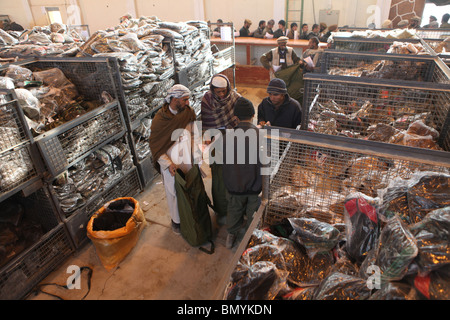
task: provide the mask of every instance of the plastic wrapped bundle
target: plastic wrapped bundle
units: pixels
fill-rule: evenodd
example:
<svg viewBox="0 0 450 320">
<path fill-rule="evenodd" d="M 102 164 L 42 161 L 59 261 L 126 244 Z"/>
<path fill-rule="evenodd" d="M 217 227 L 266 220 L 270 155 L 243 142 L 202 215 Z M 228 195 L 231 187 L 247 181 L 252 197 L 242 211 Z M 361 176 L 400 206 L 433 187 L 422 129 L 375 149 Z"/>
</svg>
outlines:
<svg viewBox="0 0 450 320">
<path fill-rule="evenodd" d="M 313 259 L 317 253 L 328 252 L 338 243 L 340 232 L 331 225 L 313 218 L 289 218 L 288 220 L 292 226 L 293 230 L 289 238 L 301 245 L 305 248 L 310 258 Z"/>
<path fill-rule="evenodd" d="M 368 287 L 366 281 L 360 278 L 353 276 L 344 274 L 342 273 L 336 272 L 331 274 L 325 279 L 324 279 L 316 290 L 314 297 L 315 300 L 364 300 L 369 298 L 371 291 Z"/>
<path fill-rule="evenodd" d="M 410 295 L 412 290 L 414 290 L 411 285 L 407 283 L 397 282 L 390 282 L 383 284 L 379 290 L 372 294 L 369 300 L 409 300 Z"/>
<path fill-rule="evenodd" d="M 450 300 L 450 265 L 446 266 L 434 271 L 427 275 L 422 276 L 418 275 L 414 278 L 414 287 L 419 293 L 418 298 L 425 297 L 426 299 L 437 300 Z"/>
<path fill-rule="evenodd" d="M 421 273 L 424 274 L 450 264 L 450 206 L 443 208 L 434 210 L 428 213 L 423 220 L 409 227 L 409 229 L 415 237 L 419 251 L 418 255 L 415 261 L 418 265 Z"/>
<path fill-rule="evenodd" d="M 407 195 L 411 221 L 414 223 L 421 221 L 425 217 L 427 213 L 435 209 L 450 206 L 450 175 L 444 174 L 431 173 L 418 175 L 416 179 L 412 179 L 412 184 L 408 191 Z"/>
<path fill-rule="evenodd" d="M 281 237 L 275 236 L 268 232 L 261 233 L 259 238 L 254 237 L 258 234 L 254 233 L 249 243 L 249 248 L 243 254 L 240 261 L 245 264 L 251 265 L 259 261 L 269 261 L 275 264 L 278 269 L 288 272 L 287 281 L 296 286 L 304 286 L 317 285 L 320 281 L 326 277 L 333 263 L 333 258 L 330 252 L 317 254 L 311 259 L 294 241 Z"/>
<path fill-rule="evenodd" d="M 279 270 L 274 263 L 267 261 L 259 261 L 250 266 L 242 263 L 238 263 L 231 277 L 230 286 L 226 293 L 226 300 L 273 300 L 284 287 L 287 274 L 287 272 Z"/>
<path fill-rule="evenodd" d="M 408 267 L 418 253 L 417 243 L 415 238 L 402 222 L 399 217 L 394 216 L 393 218 L 389 219 L 381 231 L 378 243 L 375 249 L 375 265 L 380 268 L 381 276 L 381 282 L 401 280 L 408 271 Z"/>
<path fill-rule="evenodd" d="M 361 263 L 365 258 L 368 253 L 376 244 L 379 233 L 379 224 L 376 203 L 375 199 L 360 193 L 350 194 L 346 199 L 345 204 L 344 218 L 346 222 L 347 230 L 347 238 L 346 249 L 348 253 L 356 262 Z"/>
</svg>

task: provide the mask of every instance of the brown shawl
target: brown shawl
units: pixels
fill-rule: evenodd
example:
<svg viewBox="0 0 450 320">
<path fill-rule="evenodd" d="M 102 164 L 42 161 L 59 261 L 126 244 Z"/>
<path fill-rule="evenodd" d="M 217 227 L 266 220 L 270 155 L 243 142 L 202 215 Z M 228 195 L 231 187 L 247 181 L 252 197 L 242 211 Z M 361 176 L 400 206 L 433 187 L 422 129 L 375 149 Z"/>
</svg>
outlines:
<svg viewBox="0 0 450 320">
<path fill-rule="evenodd" d="M 169 104 L 166 103 L 156 114 L 151 125 L 151 132 L 149 140 L 149 144 L 153 159 L 153 164 L 156 170 L 160 172 L 159 165 L 157 161 L 161 155 L 165 153 L 174 143 L 171 138 L 173 130 L 180 129 L 184 129 L 188 124 L 196 119 L 194 110 L 190 107 L 185 108 L 184 110 L 175 115 L 169 110 Z"/>
</svg>

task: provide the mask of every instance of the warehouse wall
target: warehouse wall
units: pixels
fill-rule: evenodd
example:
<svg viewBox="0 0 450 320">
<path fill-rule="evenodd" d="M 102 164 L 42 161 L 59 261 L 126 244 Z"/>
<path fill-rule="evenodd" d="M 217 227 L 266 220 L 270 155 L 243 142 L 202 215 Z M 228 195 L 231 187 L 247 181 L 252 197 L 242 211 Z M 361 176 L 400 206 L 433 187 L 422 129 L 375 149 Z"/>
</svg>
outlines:
<svg viewBox="0 0 450 320">
<path fill-rule="evenodd" d="M 283 16 L 274 17 L 274 2 L 279 2 L 281 1 L 266 0 L 230 0 L 226 1 L 220 0 L 205 0 L 205 17 L 212 22 L 216 22 L 216 20 L 220 18 L 227 22 L 233 22 L 237 31 L 243 26 L 243 24 L 245 19 L 250 19 L 253 23 L 250 29 L 252 31 L 256 29 L 259 21 L 273 19 L 277 20 L 284 18 Z M 284 0 L 280 5 L 284 6 Z"/>
<path fill-rule="evenodd" d="M 117 25 L 120 17 L 128 13 L 135 17 L 154 15 L 166 21 L 209 20 L 214 23 L 219 17 L 226 21 L 232 21 L 238 30 L 242 25 L 245 18 L 251 19 L 253 23 L 251 29 L 255 29 L 259 20 L 267 20 L 273 18 L 277 21 L 285 18 L 286 0 L 280 0 L 141 0 L 19 0 L 15 1 L 0 1 L 0 13 L 10 15 L 11 19 L 28 28 L 37 25 L 47 25 L 48 21 L 45 12 L 45 6 L 59 6 L 64 22 L 71 18 L 72 24 L 88 24 L 91 32 Z M 378 26 L 386 17 L 392 0 L 304 0 L 304 22 L 310 24 L 319 23 L 319 10 L 339 10 L 339 26 L 345 25 L 362 27 L 367 26 L 367 21 L 375 19 Z"/>
<path fill-rule="evenodd" d="M 319 10 L 335 11 L 333 10 L 339 11 L 339 16 L 338 25 L 342 26 L 346 25 L 360 27 L 367 27 L 368 23 L 375 22 L 377 27 L 381 27 L 381 22 L 387 19 L 389 11 L 391 0 L 385 1 L 387 0 L 304 0 L 304 13 L 303 22 L 311 25 L 315 23 L 320 23 L 319 18 Z"/>
</svg>

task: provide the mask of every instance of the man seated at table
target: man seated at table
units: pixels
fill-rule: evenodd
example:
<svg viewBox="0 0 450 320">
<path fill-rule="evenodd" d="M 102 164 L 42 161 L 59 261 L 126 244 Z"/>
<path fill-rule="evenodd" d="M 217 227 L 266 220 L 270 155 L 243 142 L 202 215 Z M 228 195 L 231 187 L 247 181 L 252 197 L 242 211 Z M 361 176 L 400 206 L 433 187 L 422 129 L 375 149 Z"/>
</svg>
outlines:
<svg viewBox="0 0 450 320">
<path fill-rule="evenodd" d="M 251 33 L 249 29 L 252 23 L 252 21 L 248 19 L 245 19 L 243 27 L 241 28 L 239 32 L 240 37 L 251 37 L 253 36 L 253 32 L 252 31 Z"/>
</svg>

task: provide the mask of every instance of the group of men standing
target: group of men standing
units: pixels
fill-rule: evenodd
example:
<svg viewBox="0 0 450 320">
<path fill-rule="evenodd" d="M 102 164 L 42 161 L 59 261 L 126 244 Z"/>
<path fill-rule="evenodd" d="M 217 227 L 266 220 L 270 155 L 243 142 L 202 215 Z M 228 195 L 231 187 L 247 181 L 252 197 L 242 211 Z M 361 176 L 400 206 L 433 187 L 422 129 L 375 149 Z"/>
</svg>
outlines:
<svg viewBox="0 0 450 320">
<path fill-rule="evenodd" d="M 202 135 L 202 146 L 209 148 L 217 160 L 217 153 L 222 153 L 223 163 L 209 163 L 211 169 L 213 206 L 219 224 L 226 224 L 228 233 L 226 243 L 227 248 L 231 249 L 242 226 L 248 227 L 261 202 L 262 180 L 261 170 L 263 166 L 262 158 L 264 151 L 260 154 L 260 148 L 254 149 L 255 144 L 251 137 L 256 137 L 259 142 L 261 126 L 275 126 L 296 128 L 300 125 L 302 116 L 300 103 L 289 96 L 285 82 L 276 78 L 272 79 L 267 88 L 268 97 L 264 98 L 257 108 L 257 123 L 254 119 L 256 113 L 252 102 L 239 94 L 236 90 L 232 88 L 226 75 L 218 74 L 212 77 L 209 90 L 205 93 L 201 103 L 201 125 Z M 197 126 L 195 113 L 189 104 L 190 90 L 182 85 L 176 84 L 168 91 L 164 106 L 156 113 L 152 122 L 149 143 L 155 167 L 161 174 L 165 190 L 174 232 L 180 233 L 180 217 L 175 186 L 175 175 L 178 169 L 185 173 L 200 163 L 203 153 L 199 146 L 193 139 Z M 240 131 L 245 134 L 235 134 Z M 227 149 L 230 144 L 232 149 Z"/>
</svg>

